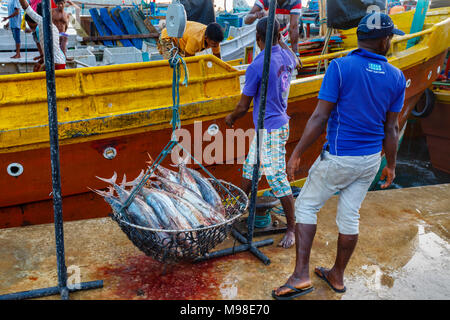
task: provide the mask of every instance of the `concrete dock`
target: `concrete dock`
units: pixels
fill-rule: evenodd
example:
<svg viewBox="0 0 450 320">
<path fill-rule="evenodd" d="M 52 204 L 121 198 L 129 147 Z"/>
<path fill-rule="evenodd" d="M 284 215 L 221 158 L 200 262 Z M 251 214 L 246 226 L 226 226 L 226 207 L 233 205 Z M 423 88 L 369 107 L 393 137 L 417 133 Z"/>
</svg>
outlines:
<svg viewBox="0 0 450 320">
<path fill-rule="evenodd" d="M 318 227 L 311 254 L 311 276 L 315 290 L 311 293 L 296 299 L 302 300 L 377 299 L 450 299 L 450 183 L 432 186 L 369 192 L 360 210 L 361 218 L 359 242 L 346 271 L 345 282 L 347 293 L 337 294 L 313 274 L 313 266 L 331 267 L 336 253 L 337 228 L 335 222 L 337 196 L 329 200 L 319 213 Z M 295 248 L 285 249 L 276 246 L 282 234 L 255 238 L 255 242 L 268 237 L 274 239 L 274 245 L 260 248 L 272 261 L 267 267 L 249 252 L 241 253 L 196 264 L 181 264 L 167 268 L 163 276 L 163 266 L 145 255 L 131 243 L 116 223 L 108 217 L 64 223 L 65 246 L 69 280 L 78 278 L 83 282 L 97 280 L 104 280 L 104 288 L 71 293 L 69 298 L 86 300 L 95 299 L 105 300 L 126 299 L 272 299 L 271 290 L 284 283 L 294 269 Z M 56 259 L 53 223 L 19 228 L 0 229 L 0 294 L 4 294 L 49 287 L 57 286 Z M 233 247 L 234 237 L 230 237 L 214 250 Z M 59 294 L 41 299 L 60 299 Z"/>
</svg>

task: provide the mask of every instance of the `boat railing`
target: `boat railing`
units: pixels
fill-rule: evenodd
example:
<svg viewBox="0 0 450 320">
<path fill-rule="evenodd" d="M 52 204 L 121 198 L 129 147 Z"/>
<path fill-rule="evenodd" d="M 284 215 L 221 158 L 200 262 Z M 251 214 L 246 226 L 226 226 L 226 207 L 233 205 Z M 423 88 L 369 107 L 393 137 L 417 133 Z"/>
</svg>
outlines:
<svg viewBox="0 0 450 320">
<path fill-rule="evenodd" d="M 416 38 L 421 37 L 420 41 L 424 41 L 433 31 L 433 27 L 422 31 L 393 38 L 391 42 L 391 53 L 395 53 L 399 51 L 399 45 Z"/>
<path fill-rule="evenodd" d="M 438 23 L 427 29 L 422 31 L 402 36 L 397 36 L 392 39 L 391 44 L 391 48 L 388 54 L 393 54 L 398 52 L 404 50 L 404 47 L 400 48 L 400 44 L 405 44 L 405 42 L 418 37 L 422 37 L 419 43 L 423 43 L 433 32 L 437 28 L 440 23 Z M 332 59 L 341 57 L 356 49 L 357 48 L 347 49 L 348 50 L 339 51 L 328 54 L 309 57 L 300 59 L 304 65 L 310 65 L 316 63 L 320 61 L 330 60 Z M 441 22 L 442 23 L 446 23 L 446 20 Z"/>
</svg>

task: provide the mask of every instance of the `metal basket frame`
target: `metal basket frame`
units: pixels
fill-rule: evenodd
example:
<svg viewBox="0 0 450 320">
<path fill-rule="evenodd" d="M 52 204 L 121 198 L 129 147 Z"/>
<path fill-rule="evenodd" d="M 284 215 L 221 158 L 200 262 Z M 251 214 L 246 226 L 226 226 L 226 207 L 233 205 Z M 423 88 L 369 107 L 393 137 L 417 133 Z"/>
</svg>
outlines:
<svg viewBox="0 0 450 320">
<path fill-rule="evenodd" d="M 208 179 L 219 194 L 225 207 L 226 216 L 227 220 L 217 224 L 193 229 L 183 230 L 170 230 L 149 228 L 133 224 L 125 220 L 115 211 L 111 214 L 111 218 L 118 223 L 120 227 L 134 245 L 147 255 L 163 263 L 175 263 L 181 261 L 191 261 L 206 254 L 217 245 L 225 240 L 231 230 L 233 224 L 244 213 L 248 206 L 249 201 L 247 195 L 238 187 L 228 182 L 221 180 Z M 222 190 L 224 186 L 227 190 Z"/>
</svg>

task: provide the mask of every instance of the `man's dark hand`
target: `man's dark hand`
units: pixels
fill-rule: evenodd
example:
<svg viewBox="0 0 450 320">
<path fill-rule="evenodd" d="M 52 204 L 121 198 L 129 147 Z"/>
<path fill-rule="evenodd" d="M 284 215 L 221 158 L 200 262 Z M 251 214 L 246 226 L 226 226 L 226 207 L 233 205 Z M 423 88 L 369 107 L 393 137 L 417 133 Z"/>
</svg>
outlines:
<svg viewBox="0 0 450 320">
<path fill-rule="evenodd" d="M 264 11 L 262 10 L 255 12 L 255 16 L 259 19 L 264 17 L 266 15 Z"/>
<path fill-rule="evenodd" d="M 382 181 L 386 180 L 386 182 L 382 185 L 381 186 L 382 189 L 384 189 L 390 186 L 395 178 L 395 168 L 388 168 L 387 166 L 383 168 L 382 173 L 380 179 Z"/>
<path fill-rule="evenodd" d="M 290 181 L 294 181 L 294 177 L 297 170 L 300 168 L 301 158 L 293 155 L 289 160 L 287 166 L 287 172 L 288 180 Z"/>
<path fill-rule="evenodd" d="M 225 122 L 228 127 L 233 128 L 235 120 L 232 114 L 228 114 L 225 118 Z"/>
</svg>

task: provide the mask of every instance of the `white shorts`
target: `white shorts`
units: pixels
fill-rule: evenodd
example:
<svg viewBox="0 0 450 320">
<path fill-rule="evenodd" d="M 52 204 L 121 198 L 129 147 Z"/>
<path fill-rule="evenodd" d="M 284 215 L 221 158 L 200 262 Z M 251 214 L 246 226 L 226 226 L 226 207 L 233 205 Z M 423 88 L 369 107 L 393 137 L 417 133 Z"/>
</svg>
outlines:
<svg viewBox="0 0 450 320">
<path fill-rule="evenodd" d="M 327 151 L 323 151 L 321 156 L 318 157 L 310 169 L 305 184 L 295 202 L 295 214 L 297 223 L 308 224 L 317 224 L 317 213 L 329 198 L 339 191 L 339 198 L 336 221 L 340 234 L 354 235 L 359 233 L 359 210 L 369 188 L 379 169 L 381 161 L 381 153 L 364 156 L 336 156 L 332 155 Z"/>
</svg>

